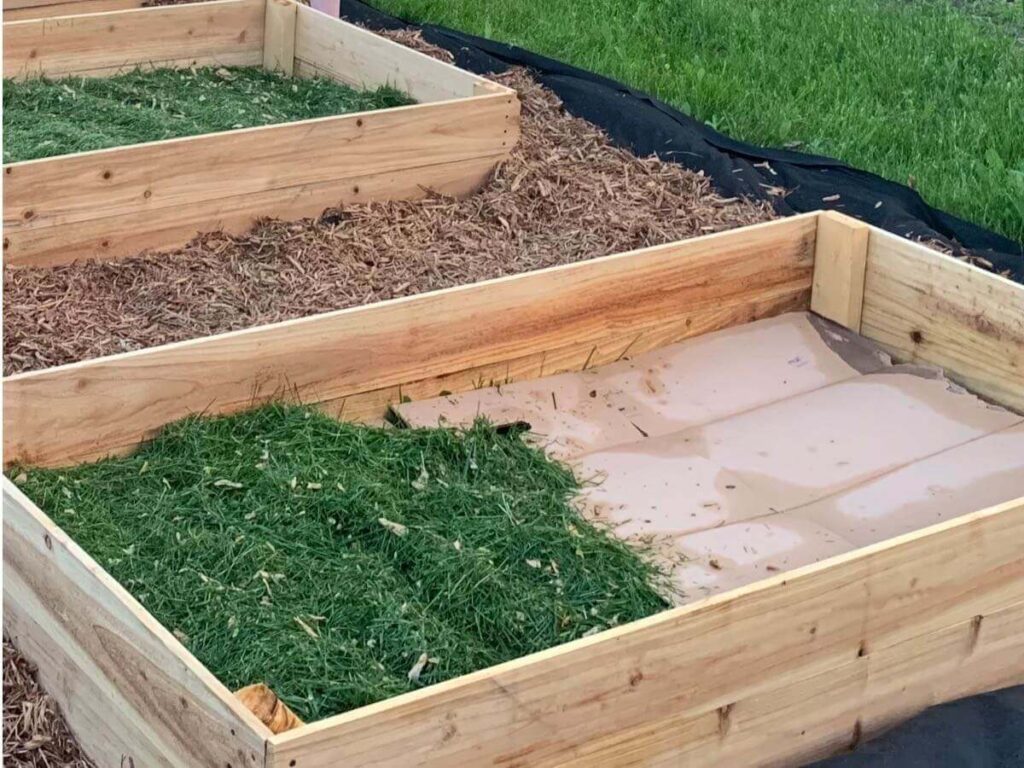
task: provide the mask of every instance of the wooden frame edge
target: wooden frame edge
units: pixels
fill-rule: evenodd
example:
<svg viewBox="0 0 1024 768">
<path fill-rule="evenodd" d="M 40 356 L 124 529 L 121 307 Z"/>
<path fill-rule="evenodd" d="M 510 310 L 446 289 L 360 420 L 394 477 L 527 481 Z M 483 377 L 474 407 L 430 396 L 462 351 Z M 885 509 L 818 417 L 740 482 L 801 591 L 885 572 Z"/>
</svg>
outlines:
<svg viewBox="0 0 1024 768">
<path fill-rule="evenodd" d="M 857 219 L 831 211 L 821 211 L 818 216 L 818 221 L 811 305 L 811 310 L 823 317 L 855 332 L 860 333 L 869 235 L 870 227 Z"/>
<path fill-rule="evenodd" d="M 48 465 L 82 461 L 115 452 L 144 440 L 164 424 L 194 412 L 228 412 L 280 397 L 318 403 L 569 347 L 596 346 L 631 335 L 630 346 L 667 343 L 665 334 L 677 339 L 738 322 L 808 306 L 815 216 L 803 215 L 649 248 L 399 299 L 9 377 L 4 380 L 4 460 Z M 624 302 L 626 291 L 637 300 Z"/>
<path fill-rule="evenodd" d="M 975 674 L 988 686 L 1024 682 L 1024 667 L 1003 669 L 1005 644 L 1024 660 L 1024 557 L 1015 543 L 1024 533 L 1024 497 L 784 573 L 581 640 L 270 737 L 268 767 L 318 768 L 373 757 L 386 763 L 397 744 L 418 767 L 451 764 L 466 758 L 459 746 L 467 739 L 474 744 L 473 759 L 498 763 L 529 755 L 534 766 L 614 764 L 619 745 L 627 742 L 630 756 L 650 759 L 687 756 L 687 765 L 756 764 L 821 757 L 951 695 L 978 692 Z M 991 649 L 981 631 L 989 614 L 998 632 Z M 934 664 L 956 662 L 947 680 L 933 676 Z M 939 638 L 938 654 L 921 652 Z M 966 662 L 984 655 L 981 670 Z M 872 662 L 885 673 L 872 681 Z M 910 630 L 901 623 L 906 616 L 915 622 Z M 794 711 L 803 713 L 802 721 L 792 722 Z M 714 670 L 716 685 L 706 682 Z"/>
<path fill-rule="evenodd" d="M 868 244 L 861 333 L 889 350 L 897 360 L 942 367 L 953 381 L 963 384 L 977 394 L 1024 414 L 1024 286 L 921 244 L 871 226 Z"/>
<path fill-rule="evenodd" d="M 515 92 L 343 21 L 322 15 L 292 0 L 214 0 L 209 3 L 154 7 L 13 23 L 8 30 L 26 30 L 19 52 L 5 52 L 6 73 L 35 57 L 34 40 L 51 27 L 71 35 L 77 22 L 96 35 L 119 34 L 132 44 L 125 19 L 149 29 L 166 18 L 180 18 L 200 33 L 213 30 L 200 46 L 205 56 L 227 39 L 233 47 L 240 43 L 210 21 L 211 13 L 226 16 L 260 37 L 256 51 L 251 33 L 245 49 L 255 62 L 290 73 L 296 69 L 300 18 L 310 17 L 326 49 L 315 49 L 312 56 L 350 56 L 370 69 L 349 79 L 379 86 L 395 73 L 404 77 L 420 104 L 171 139 L 5 164 L 4 261 L 9 266 L 55 266 L 84 257 L 118 259 L 146 250 L 179 247 L 203 230 L 246 231 L 258 216 L 299 217 L 316 215 L 329 206 L 389 199 L 418 199 L 432 192 L 462 197 L 477 190 L 519 139 L 519 101 Z M 92 63 L 107 66 L 113 61 L 109 53 Z M 430 85 L 436 76 L 443 85 Z"/>
<path fill-rule="evenodd" d="M 234 768 L 259 768 L 265 764 L 267 740 L 272 733 L 160 623 L 5 476 L 0 479 L 3 491 L 5 629 L 27 656 L 38 664 L 40 679 L 61 706 L 79 740 L 93 759 L 120 765 L 230 765 Z"/>
<path fill-rule="evenodd" d="M 54 18 L 72 15 L 82 15 L 140 8 L 144 0 L 49 0 L 41 3 L 5 3 L 3 10 L 4 23 L 45 18 Z"/>
</svg>

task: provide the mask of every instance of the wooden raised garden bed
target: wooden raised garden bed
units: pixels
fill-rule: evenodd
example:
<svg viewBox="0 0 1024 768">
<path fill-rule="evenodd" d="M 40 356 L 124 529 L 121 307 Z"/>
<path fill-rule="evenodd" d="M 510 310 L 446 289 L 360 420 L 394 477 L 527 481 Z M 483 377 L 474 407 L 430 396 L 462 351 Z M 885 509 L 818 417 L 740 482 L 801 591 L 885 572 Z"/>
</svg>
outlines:
<svg viewBox="0 0 1024 768">
<path fill-rule="evenodd" d="M 87 14 L 132 9 L 145 7 L 145 0 L 3 0 L 3 17 L 5 22 L 61 16 Z"/>
<path fill-rule="evenodd" d="M 198 232 L 219 229 L 242 232 L 259 216 L 294 218 L 317 215 L 327 207 L 352 202 L 419 198 L 431 190 L 460 197 L 477 189 L 518 140 L 519 103 L 513 91 L 289 0 L 219 0 L 212 2 L 19 21 L 4 24 L 4 78 L 106 76 L 142 67 L 259 66 L 297 76 L 322 75 L 356 87 L 394 86 L 416 100 L 416 105 L 224 132 L 13 163 L 4 166 L 4 256 L 8 265 L 55 265 L 86 257 L 114 258 L 185 243 Z"/>
<path fill-rule="evenodd" d="M 658 764 L 749 765 L 798 763 L 842 749 L 934 703 L 1024 681 L 1024 498 L 1016 498 L 791 570 L 515 661 L 273 735 L 154 618 L 4 477 L 4 556 L 5 626 L 63 708 L 85 749 L 102 765 L 263 766 L 298 768 L 473 765 L 573 766 Z M 345 419 L 380 420 L 389 405 L 473 390 L 483 382 L 534 379 L 564 371 L 579 371 L 785 312 L 812 310 L 910 360 L 943 366 L 953 380 L 1019 414 L 1024 408 L 1024 288 L 909 241 L 833 213 L 815 213 L 644 250 L 409 298 L 10 377 L 4 380 L 4 460 L 57 467 L 130 450 L 169 422 L 194 412 L 225 413 L 283 396 L 314 404 Z"/>
</svg>

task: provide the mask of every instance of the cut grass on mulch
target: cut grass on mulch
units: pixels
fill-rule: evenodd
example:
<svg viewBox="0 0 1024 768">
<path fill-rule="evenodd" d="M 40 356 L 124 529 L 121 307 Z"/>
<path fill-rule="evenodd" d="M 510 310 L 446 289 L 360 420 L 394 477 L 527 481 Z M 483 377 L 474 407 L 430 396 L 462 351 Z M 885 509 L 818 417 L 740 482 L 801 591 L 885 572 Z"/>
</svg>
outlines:
<svg viewBox="0 0 1024 768">
<path fill-rule="evenodd" d="M 3 764 L 9 768 L 93 768 L 93 763 L 83 755 L 54 701 L 39 685 L 33 667 L 5 636 L 3 642 Z"/>
<path fill-rule="evenodd" d="M 521 45 L 646 90 L 735 138 L 769 146 L 791 146 L 836 157 L 900 183 L 912 182 L 928 202 L 1024 243 L 1024 47 L 1013 30 L 1024 29 L 1023 3 L 998 0 L 793 0 L 772 3 L 747 0 L 636 0 L 584 0 L 572 3 L 531 0 L 497 3 L 486 0 L 372 0 L 371 4 L 390 12 Z"/>
<path fill-rule="evenodd" d="M 172 425 L 137 454 L 65 470 L 11 470 L 23 489 L 231 689 L 265 681 L 301 718 L 314 720 L 550 647 L 656 613 L 668 606 L 657 590 L 658 571 L 629 546 L 583 519 L 570 502 L 579 489 L 572 472 L 525 444 L 517 432 L 504 433 L 482 422 L 467 430 L 374 428 L 342 423 L 308 409 L 275 404 L 233 417 L 187 419 Z"/>
<path fill-rule="evenodd" d="M 131 72 L 107 78 L 32 79 L 24 81 L 5 80 L 3 100 L 4 163 L 140 143 L 412 104 L 410 97 L 388 86 L 371 91 L 359 91 L 327 78 L 293 78 L 254 67 L 183 69 L 161 69 Z"/>
<path fill-rule="evenodd" d="M 496 78 L 518 90 L 523 107 L 521 141 L 481 192 L 464 200 L 435 197 L 426 201 L 355 205 L 329 212 L 318 220 L 295 222 L 267 221 L 242 237 L 216 233 L 200 236 L 184 248 L 155 257 L 145 255 L 112 263 L 83 262 L 52 268 L 6 268 L 4 278 L 4 369 L 9 374 L 379 301 L 678 240 L 776 218 L 768 204 L 724 199 L 714 193 L 708 179 L 675 165 L 638 157 L 614 146 L 594 125 L 565 113 L 558 99 L 519 70 Z"/>
</svg>

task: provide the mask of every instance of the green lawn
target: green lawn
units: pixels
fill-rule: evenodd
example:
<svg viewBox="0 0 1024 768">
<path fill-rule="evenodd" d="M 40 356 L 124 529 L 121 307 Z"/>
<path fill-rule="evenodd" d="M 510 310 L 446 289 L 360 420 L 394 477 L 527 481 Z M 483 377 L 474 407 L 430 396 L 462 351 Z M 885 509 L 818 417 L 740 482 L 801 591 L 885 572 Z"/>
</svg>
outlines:
<svg viewBox="0 0 1024 768">
<path fill-rule="evenodd" d="M 807 151 L 831 155 L 899 182 L 911 181 L 928 202 L 1024 242 L 1024 4 L 989 0 L 711 0 L 519 0 L 497 4 L 484 0 L 372 0 L 379 8 L 410 18 L 431 21 L 523 46 L 645 89 L 738 139 L 771 146 L 796 145 Z"/>
</svg>

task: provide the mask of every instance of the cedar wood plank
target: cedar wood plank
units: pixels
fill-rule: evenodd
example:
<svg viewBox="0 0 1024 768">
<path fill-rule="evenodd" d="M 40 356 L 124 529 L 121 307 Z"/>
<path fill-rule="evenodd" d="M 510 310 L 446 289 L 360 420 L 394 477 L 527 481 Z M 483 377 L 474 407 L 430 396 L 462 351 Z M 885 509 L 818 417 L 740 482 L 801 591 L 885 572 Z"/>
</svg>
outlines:
<svg viewBox="0 0 1024 768">
<path fill-rule="evenodd" d="M 295 48 L 296 71 L 305 75 L 316 74 L 327 76 L 356 87 L 375 88 L 384 85 L 396 87 L 421 102 L 440 101 L 473 96 L 485 86 L 494 86 L 506 94 L 510 91 L 452 65 L 391 41 L 383 37 L 339 19 L 330 17 L 305 5 L 299 5 L 297 10 Z"/>
<path fill-rule="evenodd" d="M 422 196 L 426 187 L 466 194 L 485 180 L 479 162 L 492 169 L 518 140 L 518 99 L 497 93 L 457 101 L 421 105 L 159 142 L 6 165 L 4 192 L 5 263 L 17 265 L 55 264 L 100 254 L 109 258 L 131 255 L 141 247 L 162 248 L 180 244 L 197 233 L 224 223 L 235 231 L 246 229 L 259 216 L 316 216 L 325 208 L 347 202 Z"/>
<path fill-rule="evenodd" d="M 115 581 L 7 479 L 3 477 L 3 496 L 5 629 L 26 656 L 37 664 L 42 684 L 57 701 L 86 752 L 102 766 L 154 766 L 258 768 L 264 765 L 266 739 L 271 733 Z"/>
<path fill-rule="evenodd" d="M 1024 286 L 890 233 L 873 227 L 870 234 L 861 333 L 889 348 L 898 359 L 943 366 L 953 380 L 1008 407 L 1024 413 Z"/>
<path fill-rule="evenodd" d="M 50 465 L 95 458 L 145 439 L 164 424 L 194 412 L 231 412 L 274 397 L 291 396 L 314 403 L 568 346 L 598 342 L 674 321 L 701 326 L 702 318 L 731 308 L 734 323 L 748 320 L 767 303 L 792 298 L 788 305 L 808 305 L 816 218 L 805 215 L 643 250 L 292 321 L 9 377 L 4 384 L 5 460 Z"/>
<path fill-rule="evenodd" d="M 23 228 L 40 228 L 143 211 L 156 215 L 165 208 L 217 200 L 226 197 L 335 182 L 362 175 L 396 173 L 408 168 L 438 165 L 474 158 L 504 156 L 517 139 L 517 100 L 510 96 L 492 94 L 461 100 L 309 120 L 129 146 L 11 164 L 5 167 L 4 222 L 10 233 Z"/>
<path fill-rule="evenodd" d="M 1024 596 L 1024 499 L 1020 499 L 790 572 L 573 643 L 332 718 L 270 738 L 270 767 L 324 768 L 341 764 L 422 768 L 453 765 L 577 766 L 774 764 L 814 757 L 855 740 L 856 734 L 931 701 L 1024 680 L 1020 634 Z M 775 708 L 786 714 L 784 733 L 772 719 Z M 991 643 L 979 633 L 992 615 Z"/>
<path fill-rule="evenodd" d="M 5 78 L 22 78 L 44 75 L 51 77 L 68 75 L 101 76 L 149 65 L 169 66 L 261 65 L 262 58 L 265 0 L 217 0 L 212 2 L 20 21 L 3 24 L 3 69 Z"/>
<path fill-rule="evenodd" d="M 61 16 L 88 14 L 130 9 L 142 7 L 143 0 L 70 0 L 66 2 L 53 2 L 53 0 L 45 0 L 45 2 L 24 4 L 25 3 L 4 3 L 3 18 L 5 23 L 14 21 Z"/>
</svg>

